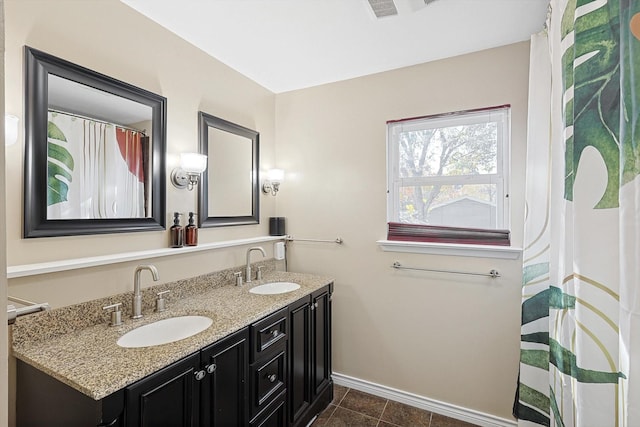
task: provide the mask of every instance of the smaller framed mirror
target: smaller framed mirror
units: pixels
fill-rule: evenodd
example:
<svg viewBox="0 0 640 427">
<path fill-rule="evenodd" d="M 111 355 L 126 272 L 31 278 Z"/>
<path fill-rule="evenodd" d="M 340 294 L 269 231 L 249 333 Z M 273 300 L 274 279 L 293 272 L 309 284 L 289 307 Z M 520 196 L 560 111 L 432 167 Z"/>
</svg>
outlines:
<svg viewBox="0 0 640 427">
<path fill-rule="evenodd" d="M 259 224 L 259 133 L 255 131 L 200 111 L 198 118 L 199 128 L 199 152 L 207 156 L 208 164 L 199 187 L 198 212 L 199 227 L 213 227 L 254 224 Z"/>
</svg>

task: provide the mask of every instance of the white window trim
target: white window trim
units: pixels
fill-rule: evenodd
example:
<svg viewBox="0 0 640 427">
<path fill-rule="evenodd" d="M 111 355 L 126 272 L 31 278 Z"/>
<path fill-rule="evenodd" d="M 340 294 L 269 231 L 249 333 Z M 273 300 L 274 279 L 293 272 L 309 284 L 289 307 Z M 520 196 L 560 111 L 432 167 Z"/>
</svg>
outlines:
<svg viewBox="0 0 640 427">
<path fill-rule="evenodd" d="M 510 203 L 509 192 L 510 170 L 510 155 L 511 123 L 510 104 L 495 107 L 429 116 L 387 122 L 387 222 L 398 222 L 399 218 L 399 188 L 403 185 L 410 184 L 431 183 L 439 181 L 469 183 L 484 183 L 493 182 L 497 177 L 497 193 L 496 198 L 502 199 L 502 209 L 497 209 L 499 229 L 510 229 Z M 400 178 L 398 168 L 399 168 L 397 139 L 392 136 L 400 127 L 392 125 L 396 122 L 401 122 L 404 130 L 414 127 L 418 129 L 427 129 L 423 122 L 411 124 L 411 120 L 434 118 L 439 120 L 433 123 L 433 127 L 441 127 L 486 122 L 493 114 L 506 112 L 501 140 L 497 147 L 499 160 L 496 174 L 454 177 Z M 470 245 L 474 246 L 491 246 L 489 245 Z M 459 246 L 471 246 L 455 244 Z M 498 124 L 502 123 L 499 119 Z"/>
</svg>

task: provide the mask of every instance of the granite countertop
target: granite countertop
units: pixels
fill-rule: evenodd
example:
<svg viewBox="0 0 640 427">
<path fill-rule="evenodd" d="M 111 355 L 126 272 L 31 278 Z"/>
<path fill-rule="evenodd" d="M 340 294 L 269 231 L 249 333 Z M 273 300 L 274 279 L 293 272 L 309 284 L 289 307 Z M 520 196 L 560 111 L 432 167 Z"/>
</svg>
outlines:
<svg viewBox="0 0 640 427">
<path fill-rule="evenodd" d="M 182 292 L 171 291 L 172 298 L 167 298 L 167 311 L 160 313 L 152 312 L 154 292 L 144 292 L 143 319 L 132 320 L 126 307 L 131 305 L 126 299 L 131 293 L 18 318 L 13 331 L 13 356 L 37 368 L 90 397 L 99 400 L 176 361 L 199 350 L 332 282 L 331 278 L 306 274 L 282 272 L 267 269 L 262 281 L 254 281 L 241 287 L 234 286 L 229 273 L 222 276 L 207 275 L 176 283 L 174 287 Z M 203 315 L 213 318 L 213 324 L 204 331 L 183 340 L 153 347 L 135 348 L 121 348 L 116 343 L 118 338 L 134 328 L 162 319 L 184 315 Z M 300 289 L 280 295 L 256 295 L 249 292 L 250 287 L 274 281 L 288 281 L 300 284 Z M 101 307 L 119 299 L 123 304 L 123 324 L 115 327 L 108 326 L 106 313 L 102 313 Z"/>
</svg>

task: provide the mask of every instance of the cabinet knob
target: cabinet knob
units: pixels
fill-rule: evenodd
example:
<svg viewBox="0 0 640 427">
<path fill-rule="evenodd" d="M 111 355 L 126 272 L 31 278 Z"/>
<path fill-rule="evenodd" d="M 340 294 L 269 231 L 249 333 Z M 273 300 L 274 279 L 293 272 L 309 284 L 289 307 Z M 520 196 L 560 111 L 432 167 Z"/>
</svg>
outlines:
<svg viewBox="0 0 640 427">
<path fill-rule="evenodd" d="M 272 333 L 273 338 L 274 338 L 278 337 L 279 333 L 279 330 L 275 329 L 277 330 L 273 330 Z"/>
<path fill-rule="evenodd" d="M 208 374 L 211 374 L 215 372 L 217 367 L 215 363 L 213 364 L 207 365 L 205 368 Z"/>
<path fill-rule="evenodd" d="M 272 375 L 268 375 L 267 378 L 271 383 L 274 383 L 277 379 L 277 375 L 275 374 L 270 374 Z"/>
<path fill-rule="evenodd" d="M 201 370 L 194 372 L 195 379 L 198 381 L 201 381 L 206 375 L 205 371 L 204 370 Z"/>
</svg>

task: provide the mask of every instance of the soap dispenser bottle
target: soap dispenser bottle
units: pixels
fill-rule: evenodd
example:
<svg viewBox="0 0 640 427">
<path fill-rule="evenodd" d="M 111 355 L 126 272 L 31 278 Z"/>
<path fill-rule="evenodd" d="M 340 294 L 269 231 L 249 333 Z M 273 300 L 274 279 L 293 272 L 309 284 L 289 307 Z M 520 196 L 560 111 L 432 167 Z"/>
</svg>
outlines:
<svg viewBox="0 0 640 427">
<path fill-rule="evenodd" d="M 185 242 L 186 246 L 196 246 L 198 242 L 198 227 L 194 223 L 194 212 L 189 212 L 188 224 L 185 228 Z"/>
<path fill-rule="evenodd" d="M 172 227 L 171 225 L 170 232 L 170 239 L 171 237 L 170 247 L 174 248 L 178 248 L 183 247 L 184 237 L 184 230 L 180 223 L 180 213 L 174 211 L 174 223 Z"/>
</svg>

